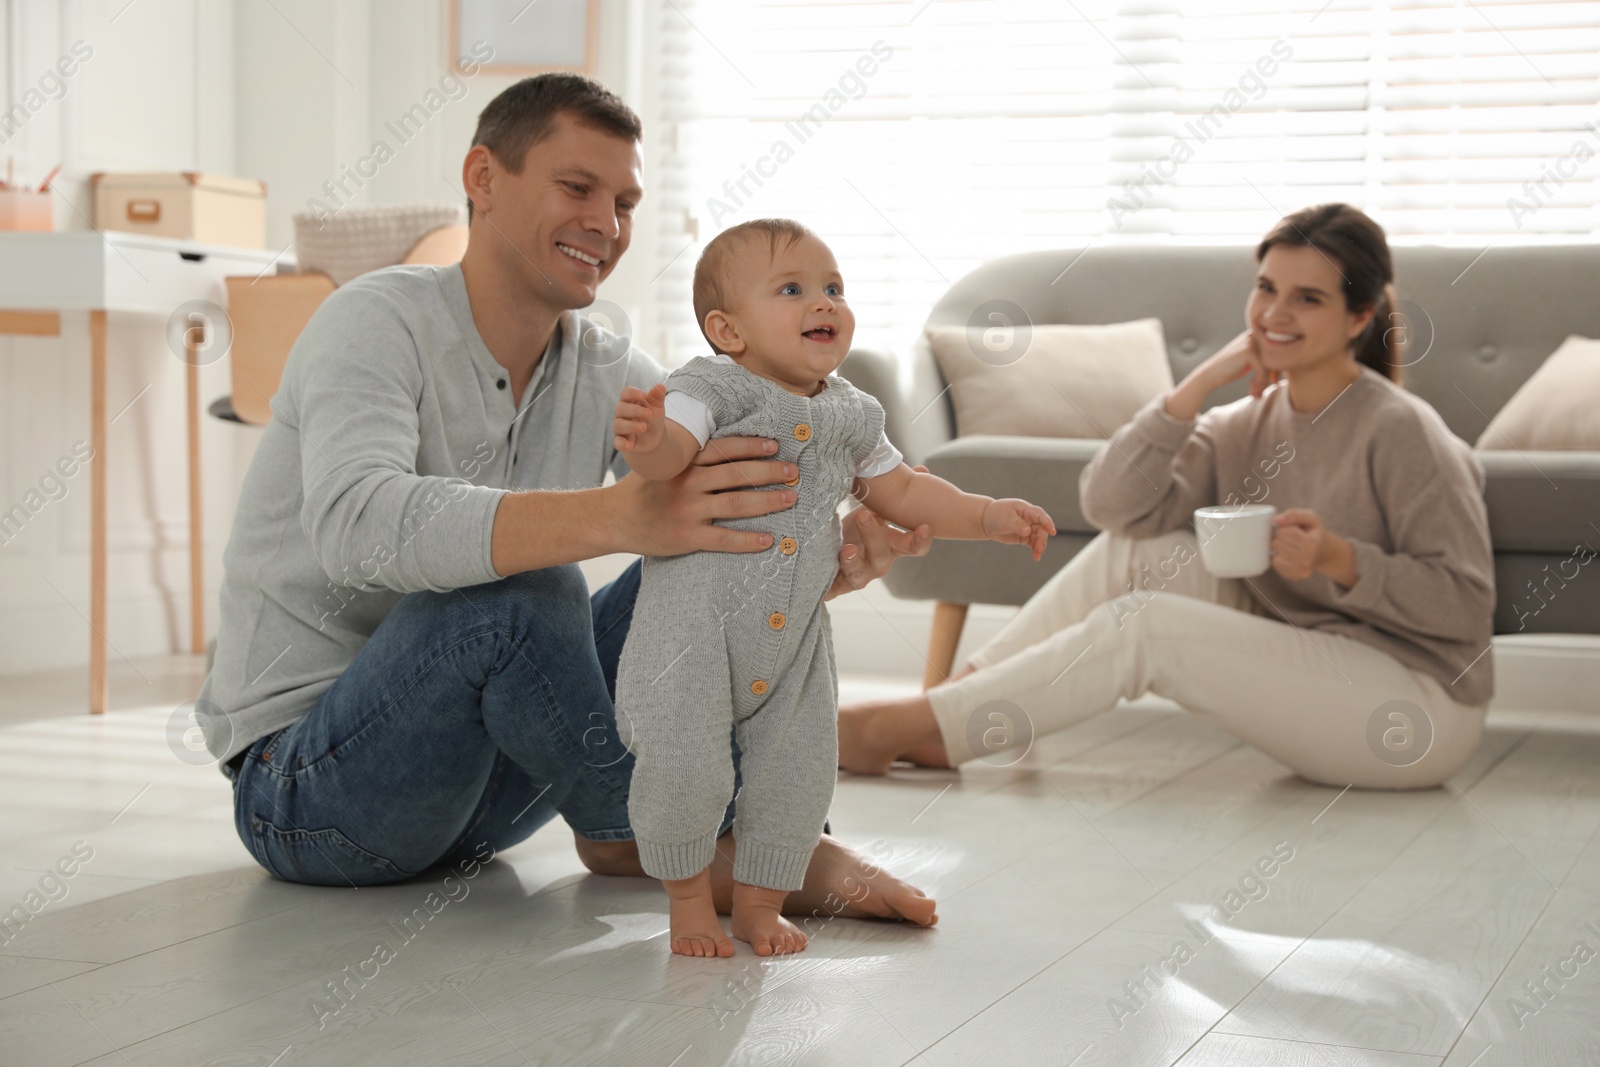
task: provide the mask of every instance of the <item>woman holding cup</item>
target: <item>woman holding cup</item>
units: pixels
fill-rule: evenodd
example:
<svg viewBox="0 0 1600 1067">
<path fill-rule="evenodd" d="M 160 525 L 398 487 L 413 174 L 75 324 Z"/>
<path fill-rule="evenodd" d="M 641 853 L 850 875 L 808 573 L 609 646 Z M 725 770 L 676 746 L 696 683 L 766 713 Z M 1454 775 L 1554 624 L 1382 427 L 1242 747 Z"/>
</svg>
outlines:
<svg viewBox="0 0 1600 1067">
<path fill-rule="evenodd" d="M 1307 208 L 1283 218 L 1257 247 L 1257 280 L 1246 306 L 1247 329 L 1119 429 L 1079 479 L 1082 511 L 1102 531 L 946 683 L 916 697 L 844 707 L 840 713 L 840 766 L 859 773 L 883 773 L 896 758 L 927 766 L 954 766 L 975 758 L 1009 762 L 1001 753 L 1151 691 L 1211 720 L 1312 780 L 1332 785 L 1399 789 L 1437 786 L 1461 768 L 1477 748 L 1493 684 L 1490 642 L 1495 591 L 1482 468 L 1429 405 L 1400 388 L 1392 259 L 1381 227 L 1353 206 L 1333 204 Z M 1213 390 L 1248 376 L 1250 396 L 1200 413 Z"/>
</svg>

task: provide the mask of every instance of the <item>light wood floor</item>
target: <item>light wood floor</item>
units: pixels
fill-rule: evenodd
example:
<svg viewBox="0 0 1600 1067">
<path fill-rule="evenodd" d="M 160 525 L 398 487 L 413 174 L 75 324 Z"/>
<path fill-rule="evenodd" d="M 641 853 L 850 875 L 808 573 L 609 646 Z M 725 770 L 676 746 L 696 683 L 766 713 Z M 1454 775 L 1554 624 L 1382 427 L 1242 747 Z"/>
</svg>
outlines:
<svg viewBox="0 0 1600 1067">
<path fill-rule="evenodd" d="M 252 863 L 231 828 L 229 783 L 214 769 L 179 762 L 166 743 L 172 704 L 120 705 L 101 720 L 75 714 L 82 687 L 39 675 L 31 713 L 12 685 L 0 734 L 0 909 L 26 902 L 59 859 L 92 848 L 90 858 L 0 950 L 0 1063 L 19 1067 L 362 1064 L 840 1064 L 1274 1065 L 1589 1065 L 1600 1059 L 1600 736 L 1499 727 L 1448 789 L 1398 795 L 1316 788 L 1213 727 L 1156 703 L 1133 705 L 1043 740 L 1016 766 L 841 779 L 832 818 L 836 833 L 938 896 L 942 921 L 935 931 L 833 919 L 804 955 L 761 967 L 746 947 L 731 961 L 676 960 L 665 949 L 665 897 L 647 881 L 587 876 L 562 829 L 552 825 L 490 866 L 407 941 L 395 929 L 441 883 L 443 871 L 400 886 L 356 890 L 301 888 L 272 880 Z M 364 965 L 380 940 L 395 953 L 318 1028 L 328 981 Z M 177 682 L 194 664 L 155 663 L 147 673 Z M 845 699 L 875 691 L 873 682 L 845 679 Z"/>
</svg>

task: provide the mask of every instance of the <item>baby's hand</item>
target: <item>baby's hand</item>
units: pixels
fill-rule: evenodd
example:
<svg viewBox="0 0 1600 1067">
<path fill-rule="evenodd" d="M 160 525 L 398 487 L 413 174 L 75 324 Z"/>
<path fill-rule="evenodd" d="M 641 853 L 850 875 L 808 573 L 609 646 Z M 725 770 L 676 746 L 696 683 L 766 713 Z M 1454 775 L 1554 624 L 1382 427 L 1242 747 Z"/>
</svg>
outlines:
<svg viewBox="0 0 1600 1067">
<path fill-rule="evenodd" d="M 1020 499 L 1009 498 L 995 500 L 988 504 L 983 512 L 982 523 L 986 536 L 993 541 L 1009 544 L 1026 544 L 1030 546 L 1035 562 L 1040 559 L 1046 544 L 1047 537 L 1056 533 L 1056 529 L 1049 515 L 1043 509 Z"/>
<path fill-rule="evenodd" d="M 664 400 L 667 390 L 664 383 L 658 383 L 647 393 L 634 387 L 625 387 L 615 411 L 614 424 L 615 446 L 619 452 L 649 452 L 658 447 L 664 439 L 666 422 Z"/>
</svg>

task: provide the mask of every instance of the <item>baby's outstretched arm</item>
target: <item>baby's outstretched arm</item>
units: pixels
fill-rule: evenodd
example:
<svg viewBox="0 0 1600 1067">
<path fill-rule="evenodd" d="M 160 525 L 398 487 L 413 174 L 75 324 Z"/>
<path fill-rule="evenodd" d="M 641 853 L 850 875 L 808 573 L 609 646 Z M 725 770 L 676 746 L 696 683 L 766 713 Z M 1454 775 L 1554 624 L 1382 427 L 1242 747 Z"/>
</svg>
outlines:
<svg viewBox="0 0 1600 1067">
<path fill-rule="evenodd" d="M 1017 498 L 995 499 L 984 495 L 967 493 L 936 475 L 915 471 L 903 463 L 890 472 L 871 478 L 857 478 L 852 493 L 877 513 L 904 528 L 913 529 L 922 524 L 930 525 L 932 537 L 948 539 L 986 539 L 1004 543 L 1029 545 L 1035 561 L 1041 557 L 1048 537 L 1057 533 L 1052 520 L 1042 508 Z"/>
<path fill-rule="evenodd" d="M 683 472 L 701 448 L 691 431 L 665 416 L 666 385 L 659 383 L 648 392 L 632 387 L 624 388 L 615 412 L 614 423 L 615 447 L 625 455 L 631 469 L 651 481 L 669 481 Z"/>
</svg>

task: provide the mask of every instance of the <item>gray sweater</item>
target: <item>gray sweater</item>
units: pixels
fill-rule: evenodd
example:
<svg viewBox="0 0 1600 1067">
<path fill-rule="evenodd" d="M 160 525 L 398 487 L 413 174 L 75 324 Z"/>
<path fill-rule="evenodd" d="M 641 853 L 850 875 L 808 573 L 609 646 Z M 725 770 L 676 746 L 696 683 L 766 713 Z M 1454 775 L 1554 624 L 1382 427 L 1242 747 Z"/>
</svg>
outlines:
<svg viewBox="0 0 1600 1067">
<path fill-rule="evenodd" d="M 1490 643 L 1495 597 L 1493 558 L 1483 493 L 1486 476 L 1469 446 L 1451 432 L 1431 406 L 1364 366 L 1361 377 L 1320 413 L 1297 413 L 1290 404 L 1286 383 L 1274 386 L 1258 401 L 1247 397 L 1183 421 L 1164 412 L 1165 395 L 1153 400 L 1118 431 L 1079 477 L 1083 513 L 1096 527 L 1139 539 L 1169 532 L 1191 522 L 1193 509 L 1211 504 L 1256 502 L 1314 510 L 1327 529 L 1352 542 L 1357 582 L 1345 590 L 1321 574 L 1290 583 L 1271 570 L 1248 581 L 1269 615 L 1304 628 L 1339 633 L 1386 651 L 1406 666 L 1431 674 L 1462 704 L 1486 703 L 1493 694 L 1493 655 L 1484 654 Z"/>
<path fill-rule="evenodd" d="M 573 312 L 566 313 L 517 411 L 506 370 L 495 361 L 475 329 L 460 267 L 403 266 L 370 273 L 339 287 L 320 307 L 294 346 L 246 478 L 225 555 L 216 657 L 196 708 L 211 753 L 224 761 L 258 738 L 298 721 L 350 663 L 403 593 L 446 590 L 499 580 L 491 564 L 491 531 L 496 510 L 506 490 L 590 488 L 601 485 L 608 468 L 621 477 L 629 468 L 613 447 L 612 417 L 623 386 L 649 389 L 666 375 L 650 357 Z"/>
<path fill-rule="evenodd" d="M 743 782 L 737 805 L 735 881 L 777 889 L 800 888 L 833 794 L 837 773 L 837 680 L 825 595 L 835 576 L 843 535 L 837 509 L 883 436 L 884 411 L 875 399 L 835 374 L 815 396 L 802 397 L 730 360 L 700 357 L 671 373 L 666 385 L 700 400 L 712 413 L 715 437 L 764 436 L 778 441 L 776 460 L 795 463 L 797 500 L 779 513 L 718 521 L 724 528 L 769 531 L 777 541 L 763 552 L 743 554 L 704 551 L 645 559 L 632 625 L 619 664 L 615 697 L 619 723 L 631 723 L 635 763 L 628 808 L 642 865 L 652 877 L 682 880 L 706 868 L 715 853 L 718 823 L 734 793 L 729 731 L 740 745 Z"/>
</svg>

